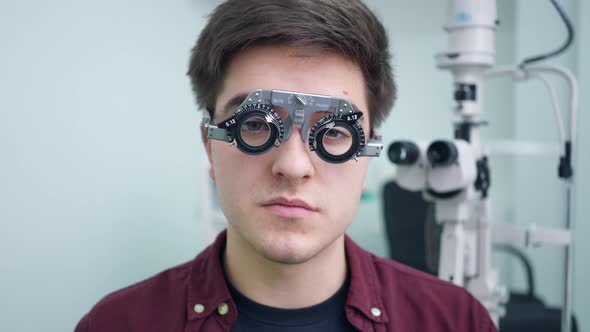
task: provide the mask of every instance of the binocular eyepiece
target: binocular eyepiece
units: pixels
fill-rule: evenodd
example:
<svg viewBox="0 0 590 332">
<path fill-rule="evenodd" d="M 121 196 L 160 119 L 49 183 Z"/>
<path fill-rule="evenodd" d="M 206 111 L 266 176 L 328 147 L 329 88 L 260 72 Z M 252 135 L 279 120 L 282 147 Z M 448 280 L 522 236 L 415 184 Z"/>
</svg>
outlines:
<svg viewBox="0 0 590 332">
<path fill-rule="evenodd" d="M 388 156 L 391 162 L 396 165 L 396 180 L 401 187 L 412 191 L 427 189 L 430 195 L 449 195 L 458 193 L 463 188 L 475 183 L 477 173 L 476 164 L 476 152 L 469 142 L 460 139 L 450 140 L 441 139 L 430 142 L 415 142 L 403 140 L 393 142 L 388 149 Z"/>
<path fill-rule="evenodd" d="M 420 149 L 418 145 L 413 142 L 409 141 L 396 141 L 391 144 L 388 150 L 388 156 L 391 162 L 397 165 L 407 165 L 407 166 L 415 164 L 419 160 L 420 156 Z"/>
<path fill-rule="evenodd" d="M 442 140 L 438 140 L 431 143 L 427 150 L 427 158 L 430 163 L 433 167 L 439 166 L 443 167 L 445 166 L 449 166 L 458 162 L 459 153 L 457 147 L 453 142 L 449 141 Z"/>
<path fill-rule="evenodd" d="M 453 141 L 438 140 L 431 143 L 426 150 L 426 157 L 431 166 L 435 167 L 440 166 L 442 167 L 451 165 L 458 162 L 459 153 L 457 147 Z M 415 143 L 411 141 L 406 141 L 402 140 L 393 142 L 388 149 L 388 156 L 391 162 L 397 165 L 408 166 L 414 165 L 420 158 L 420 147 Z"/>
</svg>

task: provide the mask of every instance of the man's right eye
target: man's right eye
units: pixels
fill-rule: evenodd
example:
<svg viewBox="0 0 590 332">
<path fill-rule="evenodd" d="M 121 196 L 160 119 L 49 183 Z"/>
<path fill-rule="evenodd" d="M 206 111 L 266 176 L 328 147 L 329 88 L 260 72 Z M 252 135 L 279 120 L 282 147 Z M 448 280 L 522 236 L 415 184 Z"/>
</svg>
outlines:
<svg viewBox="0 0 590 332">
<path fill-rule="evenodd" d="M 268 122 L 265 119 L 257 117 L 253 117 L 246 120 L 242 125 L 240 130 L 240 134 L 241 138 L 244 143 L 253 147 L 256 147 L 264 145 L 270 137 L 271 133 L 270 126 Z"/>
<path fill-rule="evenodd" d="M 245 131 L 252 134 L 260 133 L 260 132 L 268 130 L 268 124 L 265 120 L 257 118 L 255 118 L 245 122 L 242 126 L 242 131 Z"/>
</svg>

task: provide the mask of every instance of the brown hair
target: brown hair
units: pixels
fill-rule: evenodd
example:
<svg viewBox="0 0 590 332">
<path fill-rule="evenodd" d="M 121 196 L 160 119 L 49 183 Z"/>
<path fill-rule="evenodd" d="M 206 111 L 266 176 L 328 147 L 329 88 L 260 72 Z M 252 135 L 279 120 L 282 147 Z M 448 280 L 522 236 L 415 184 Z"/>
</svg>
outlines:
<svg viewBox="0 0 590 332">
<path fill-rule="evenodd" d="M 205 108 L 213 118 L 214 106 L 222 85 L 225 73 L 225 66 L 236 53 L 250 46 L 265 44 L 286 44 L 306 50 L 306 56 L 326 52 L 336 52 L 348 58 L 359 65 L 365 77 L 367 94 L 372 128 L 378 127 L 392 108 L 396 95 L 396 88 L 390 63 L 390 56 L 386 31 L 375 15 L 359 0 L 226 0 L 213 11 L 192 52 L 188 71 L 199 108 Z"/>
</svg>

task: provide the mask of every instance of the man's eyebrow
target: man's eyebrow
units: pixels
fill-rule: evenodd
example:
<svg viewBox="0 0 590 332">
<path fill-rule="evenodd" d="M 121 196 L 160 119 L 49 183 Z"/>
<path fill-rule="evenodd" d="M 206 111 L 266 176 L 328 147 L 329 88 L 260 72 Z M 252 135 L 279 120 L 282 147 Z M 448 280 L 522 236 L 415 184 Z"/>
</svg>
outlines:
<svg viewBox="0 0 590 332">
<path fill-rule="evenodd" d="M 226 115 L 240 106 L 247 97 L 249 95 L 246 93 L 240 93 L 229 99 L 223 107 L 221 111 L 222 114 Z"/>
</svg>

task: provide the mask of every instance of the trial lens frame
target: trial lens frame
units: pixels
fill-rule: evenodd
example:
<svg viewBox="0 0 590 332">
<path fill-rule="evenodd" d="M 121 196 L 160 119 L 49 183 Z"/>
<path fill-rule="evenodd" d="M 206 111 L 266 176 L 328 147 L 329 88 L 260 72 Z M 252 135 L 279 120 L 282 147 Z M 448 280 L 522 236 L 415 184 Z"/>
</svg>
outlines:
<svg viewBox="0 0 590 332">
<path fill-rule="evenodd" d="M 278 147 L 282 141 L 289 138 L 293 125 L 301 126 L 301 138 L 304 143 L 307 139 L 311 151 L 315 151 L 324 160 L 333 163 L 340 163 L 363 156 L 378 157 L 383 147 L 380 135 L 374 135 L 365 145 L 365 134 L 359 121 L 363 114 L 359 111 L 347 100 L 328 96 L 280 90 L 265 90 L 259 89 L 250 93 L 232 116 L 218 124 L 212 123 L 208 113 L 204 113 L 203 120 L 208 138 L 225 141 L 237 146 L 243 152 L 254 155 L 264 153 L 273 146 Z M 254 114 L 263 117 L 270 127 L 271 134 L 266 144 L 256 148 L 251 147 L 240 139 L 239 130 L 237 130 L 247 117 Z M 335 127 L 341 127 L 347 130 L 353 137 L 353 144 L 347 152 L 340 155 L 331 155 L 323 146 L 322 139 L 328 130 Z M 313 124 L 310 130 L 310 118 L 312 114 L 322 112 L 328 114 Z M 274 109 L 279 107 L 289 114 L 283 121 Z"/>
</svg>

